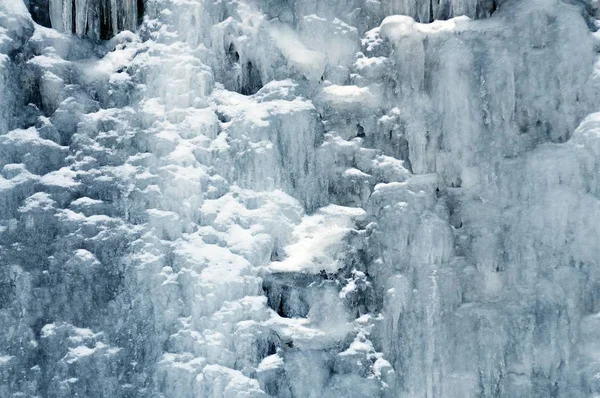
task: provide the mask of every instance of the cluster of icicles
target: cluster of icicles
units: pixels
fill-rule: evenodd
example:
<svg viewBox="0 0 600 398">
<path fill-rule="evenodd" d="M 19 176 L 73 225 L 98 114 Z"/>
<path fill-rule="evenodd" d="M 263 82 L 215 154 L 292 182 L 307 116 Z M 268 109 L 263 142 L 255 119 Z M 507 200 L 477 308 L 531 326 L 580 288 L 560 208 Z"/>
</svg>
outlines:
<svg viewBox="0 0 600 398">
<path fill-rule="evenodd" d="M 65 32 L 70 32 L 82 36 L 87 36 L 93 39 L 108 39 L 119 31 L 136 29 L 139 17 L 143 12 L 143 0 L 49 0 L 49 11 L 52 28 Z"/>
</svg>

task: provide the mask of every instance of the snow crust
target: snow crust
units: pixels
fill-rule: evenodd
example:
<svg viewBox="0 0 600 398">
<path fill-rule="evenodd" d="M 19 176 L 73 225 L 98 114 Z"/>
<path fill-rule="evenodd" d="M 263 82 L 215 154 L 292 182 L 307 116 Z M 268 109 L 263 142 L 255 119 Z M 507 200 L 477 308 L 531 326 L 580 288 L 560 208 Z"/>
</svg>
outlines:
<svg viewBox="0 0 600 398">
<path fill-rule="evenodd" d="M 532 0 L 336 0 L 326 1 L 98 0 L 0 1 L 0 397 L 448 397 L 592 397 L 600 394 L 600 149 L 598 5 L 594 1 Z M 51 27 L 41 26 L 46 9 Z"/>
</svg>

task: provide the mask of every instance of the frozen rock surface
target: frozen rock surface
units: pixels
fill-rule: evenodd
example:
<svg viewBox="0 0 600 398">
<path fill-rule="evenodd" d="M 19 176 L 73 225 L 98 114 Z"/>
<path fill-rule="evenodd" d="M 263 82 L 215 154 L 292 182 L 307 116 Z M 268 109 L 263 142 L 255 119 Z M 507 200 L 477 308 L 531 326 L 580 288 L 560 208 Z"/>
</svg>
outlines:
<svg viewBox="0 0 600 398">
<path fill-rule="evenodd" d="M 600 397 L 600 83 L 598 2 L 589 0 L 0 0 L 0 397 L 71 397 L 328 398 L 391 397 L 464 398 L 473 397 Z"/>
</svg>

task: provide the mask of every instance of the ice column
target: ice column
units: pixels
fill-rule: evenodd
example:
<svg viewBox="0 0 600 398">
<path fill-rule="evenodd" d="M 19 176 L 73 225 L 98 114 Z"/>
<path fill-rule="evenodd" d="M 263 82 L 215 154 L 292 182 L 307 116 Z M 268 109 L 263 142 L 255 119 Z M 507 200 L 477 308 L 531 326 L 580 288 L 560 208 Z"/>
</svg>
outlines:
<svg viewBox="0 0 600 398">
<path fill-rule="evenodd" d="M 50 0 L 50 16 L 52 27 L 57 30 L 64 32 L 68 32 L 72 31 L 72 4 L 73 0 Z"/>
</svg>

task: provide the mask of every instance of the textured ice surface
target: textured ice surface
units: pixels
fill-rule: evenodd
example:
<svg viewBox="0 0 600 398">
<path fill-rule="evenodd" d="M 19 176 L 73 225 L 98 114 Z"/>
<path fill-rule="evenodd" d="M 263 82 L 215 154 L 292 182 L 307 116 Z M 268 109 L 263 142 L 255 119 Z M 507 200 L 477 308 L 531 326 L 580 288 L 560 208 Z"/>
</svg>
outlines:
<svg viewBox="0 0 600 398">
<path fill-rule="evenodd" d="M 600 75 L 597 1 L 589 0 L 236 0 L 0 0 L 0 397 L 211 397 L 356 397 L 592 397 L 600 395 Z"/>
</svg>

